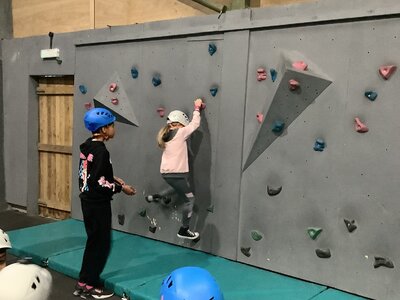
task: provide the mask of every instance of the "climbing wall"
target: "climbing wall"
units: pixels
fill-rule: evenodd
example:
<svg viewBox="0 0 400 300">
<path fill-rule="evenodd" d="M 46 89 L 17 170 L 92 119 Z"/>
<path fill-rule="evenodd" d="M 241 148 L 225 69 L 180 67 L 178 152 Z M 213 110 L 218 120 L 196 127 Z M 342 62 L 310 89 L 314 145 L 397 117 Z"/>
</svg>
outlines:
<svg viewBox="0 0 400 300">
<path fill-rule="evenodd" d="M 400 276 L 395 263 L 399 261 L 398 218 L 399 141 L 397 137 L 399 107 L 397 98 L 399 74 L 394 70 L 400 61 L 396 51 L 400 42 L 397 35 L 398 26 L 389 21 L 372 21 L 355 23 L 251 32 L 244 141 L 244 149 L 239 242 L 241 250 L 238 260 L 287 274 L 340 287 L 379 299 L 397 299 L 400 292 L 395 285 Z"/>
<path fill-rule="evenodd" d="M 159 39 L 83 44 L 76 48 L 74 123 L 74 142 L 76 146 L 88 137 L 81 121 L 85 112 L 92 107 L 108 107 L 118 118 L 116 138 L 108 143 L 116 175 L 137 188 L 138 194 L 132 198 L 119 193 L 113 201 L 113 228 L 208 252 L 256 266 L 378 299 L 396 299 L 400 292 L 395 284 L 400 277 L 396 265 L 399 260 L 398 225 L 398 183 L 400 164 L 398 157 L 399 140 L 395 136 L 400 107 L 397 102 L 399 73 L 395 70 L 400 62 L 396 51 L 399 47 L 396 20 L 378 19 L 363 21 L 250 30 Z M 199 242 L 183 242 L 175 237 L 180 225 L 182 204 L 173 193 L 170 202 L 146 202 L 147 195 L 165 191 L 168 187 L 159 174 L 160 153 L 155 138 L 158 131 L 166 122 L 166 116 L 171 110 L 179 109 L 192 116 L 193 99 L 202 97 L 207 105 L 202 115 L 202 125 L 190 140 L 191 167 L 194 175 L 192 179 L 197 199 L 193 227 L 202 234 Z M 74 188 L 73 217 L 82 218 L 76 187 Z M 75 147 L 74 158 L 80 154 Z"/>
</svg>

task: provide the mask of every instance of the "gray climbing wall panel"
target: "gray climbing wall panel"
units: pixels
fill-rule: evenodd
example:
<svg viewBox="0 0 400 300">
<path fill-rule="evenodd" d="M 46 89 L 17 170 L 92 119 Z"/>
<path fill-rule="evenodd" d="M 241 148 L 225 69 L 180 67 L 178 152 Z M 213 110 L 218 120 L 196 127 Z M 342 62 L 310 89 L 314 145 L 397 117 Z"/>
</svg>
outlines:
<svg viewBox="0 0 400 300">
<path fill-rule="evenodd" d="M 296 5 L 285 8 L 257 9 L 229 12 L 218 19 L 209 17 L 154 23 L 69 34 L 57 35 L 56 46 L 62 49 L 62 64 L 40 60 L 39 50 L 48 47 L 48 36 L 2 42 L 3 49 L 5 145 L 6 197 L 8 203 L 35 209 L 37 163 L 33 154 L 37 146 L 36 99 L 33 76 L 75 74 L 73 176 L 77 175 L 78 146 L 88 135 L 83 126 L 82 118 L 89 103 L 108 107 L 125 119 L 116 124 L 117 134 L 108 144 L 116 174 L 135 186 L 139 192 L 133 199 L 118 193 L 113 202 L 113 228 L 196 249 L 377 299 L 398 299 L 400 294 L 398 225 L 400 162 L 398 152 L 400 141 L 396 136 L 399 112 L 398 97 L 399 70 L 386 80 L 377 72 L 382 65 L 400 65 L 398 36 L 400 4 L 393 0 L 382 1 L 358 0 L 327 3 Z M 179 242 L 176 236 L 180 218 L 180 203 L 175 196 L 169 206 L 145 202 L 144 196 L 167 188 L 159 173 L 160 150 L 156 146 L 155 137 L 170 110 L 181 109 L 190 115 L 195 97 L 203 97 L 207 104 L 200 128 L 190 141 L 197 205 L 193 225 L 203 236 L 197 244 Z M 72 216 L 81 218 L 76 179 L 73 187 Z M 361 134 L 355 130 L 354 118 L 358 118 L 370 129 Z M 304 61 L 308 66 L 307 70 L 294 69 L 292 62 Z M 281 132 L 272 132 L 276 120 L 286 123 Z M 372 90 L 378 95 L 373 102 L 363 94 Z M 258 69 L 265 69 L 266 80 L 257 80 Z M 300 85 L 291 91 L 289 82 L 293 78 Z M 217 50 L 212 56 L 208 51 L 211 42 Z M 114 81 L 118 87 L 113 93 L 109 88 Z M 277 73 L 273 81 L 270 72 L 273 68 Z M 86 93 L 81 92 L 79 85 L 85 85 Z M 218 87 L 214 97 L 209 90 Z M 15 181 L 22 187 L 15 190 Z"/>
</svg>

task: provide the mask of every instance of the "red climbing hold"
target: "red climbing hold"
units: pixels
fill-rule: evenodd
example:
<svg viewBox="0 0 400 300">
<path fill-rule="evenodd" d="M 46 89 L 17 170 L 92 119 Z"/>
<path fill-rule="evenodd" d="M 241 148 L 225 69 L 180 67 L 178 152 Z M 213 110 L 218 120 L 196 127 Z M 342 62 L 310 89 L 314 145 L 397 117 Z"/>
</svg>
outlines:
<svg viewBox="0 0 400 300">
<path fill-rule="evenodd" d="M 308 66 L 304 61 L 295 61 L 297 62 L 293 62 L 292 65 L 293 68 L 298 70 L 305 71 L 307 70 Z"/>
<path fill-rule="evenodd" d="M 117 98 L 113 98 L 112 97 L 111 102 L 113 105 L 118 105 L 119 104 L 119 100 Z"/>
<path fill-rule="evenodd" d="M 258 68 L 257 71 L 257 80 L 260 81 L 265 80 L 267 78 L 267 74 L 264 68 Z"/>
<path fill-rule="evenodd" d="M 85 108 L 88 110 L 90 110 L 92 107 L 92 103 L 90 102 L 88 102 L 84 104 Z"/>
<path fill-rule="evenodd" d="M 394 65 L 385 65 L 387 66 L 382 66 L 379 68 L 379 72 L 382 77 L 387 81 L 396 70 L 398 68 Z"/>
<path fill-rule="evenodd" d="M 259 123 L 262 123 L 263 121 L 263 114 L 261 113 L 257 113 L 256 117 Z"/>
<path fill-rule="evenodd" d="M 109 87 L 109 89 L 112 93 L 113 92 L 117 89 L 117 84 L 115 83 L 111 83 Z"/>
<path fill-rule="evenodd" d="M 292 79 L 290 80 L 289 81 L 289 86 L 290 90 L 294 90 L 298 89 L 300 85 L 299 82 L 293 79 Z"/>
<path fill-rule="evenodd" d="M 357 132 L 362 133 L 368 132 L 369 129 L 368 128 L 365 124 L 362 123 L 358 117 L 356 117 L 355 120 L 355 128 Z"/>
<path fill-rule="evenodd" d="M 156 109 L 158 110 L 157 111 L 159 115 L 161 118 L 164 117 L 165 113 L 165 109 L 161 107 L 160 107 Z"/>
</svg>

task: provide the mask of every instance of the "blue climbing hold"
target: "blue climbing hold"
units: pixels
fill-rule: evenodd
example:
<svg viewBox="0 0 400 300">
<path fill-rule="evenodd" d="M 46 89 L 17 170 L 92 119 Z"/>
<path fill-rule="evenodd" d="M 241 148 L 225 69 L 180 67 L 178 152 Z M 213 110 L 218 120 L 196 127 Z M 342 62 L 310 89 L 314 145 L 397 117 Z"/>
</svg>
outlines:
<svg viewBox="0 0 400 300">
<path fill-rule="evenodd" d="M 324 150 L 325 146 L 325 141 L 323 139 L 319 138 L 317 138 L 314 145 L 314 149 L 315 151 L 319 151 L 322 152 Z"/>
<path fill-rule="evenodd" d="M 270 74 L 272 82 L 276 82 L 275 81 L 277 78 L 278 73 L 275 69 L 271 68 L 273 69 L 270 69 Z"/>
<path fill-rule="evenodd" d="M 161 80 L 159 76 L 160 75 L 155 75 L 157 76 L 154 76 L 152 80 L 152 84 L 156 87 L 161 84 Z"/>
<path fill-rule="evenodd" d="M 214 43 L 210 43 L 208 49 L 208 51 L 211 56 L 217 51 L 217 47 Z"/>
<path fill-rule="evenodd" d="M 370 100 L 373 101 L 377 98 L 378 94 L 374 91 L 366 91 L 364 95 Z"/>
<path fill-rule="evenodd" d="M 210 87 L 210 92 L 213 97 L 215 97 L 218 91 L 218 87 L 212 87 L 211 89 Z"/>
<path fill-rule="evenodd" d="M 87 93 L 87 89 L 85 85 L 79 85 L 79 89 L 82 94 L 86 94 Z"/>
<path fill-rule="evenodd" d="M 280 121 L 274 121 L 272 131 L 276 133 L 281 133 L 283 131 L 285 124 L 284 122 Z"/>
<path fill-rule="evenodd" d="M 131 75 L 133 79 L 139 78 L 138 77 L 139 73 L 136 67 L 132 67 L 131 70 Z"/>
</svg>

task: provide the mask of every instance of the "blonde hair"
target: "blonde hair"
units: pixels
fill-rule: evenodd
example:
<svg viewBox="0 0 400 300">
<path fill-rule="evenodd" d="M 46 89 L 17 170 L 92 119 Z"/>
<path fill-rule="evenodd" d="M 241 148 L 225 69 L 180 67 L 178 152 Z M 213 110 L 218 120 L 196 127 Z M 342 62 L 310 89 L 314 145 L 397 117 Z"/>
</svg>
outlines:
<svg viewBox="0 0 400 300">
<path fill-rule="evenodd" d="M 165 136 L 169 131 L 169 124 L 166 124 L 165 126 L 160 129 L 157 135 L 157 142 L 158 146 L 162 149 L 165 149 L 165 142 L 164 138 Z"/>
</svg>

